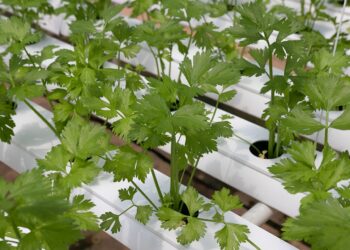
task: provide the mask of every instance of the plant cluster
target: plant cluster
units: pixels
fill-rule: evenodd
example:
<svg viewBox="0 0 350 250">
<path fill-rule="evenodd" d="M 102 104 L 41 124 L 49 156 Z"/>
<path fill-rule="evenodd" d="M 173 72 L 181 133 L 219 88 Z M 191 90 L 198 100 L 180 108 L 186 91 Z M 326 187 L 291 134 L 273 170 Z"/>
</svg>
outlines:
<svg viewBox="0 0 350 250">
<path fill-rule="evenodd" d="M 350 64 L 345 52 L 348 42 L 342 35 L 337 50 L 333 54 L 333 38 L 327 39 L 313 29 L 315 22 L 322 19 L 336 22 L 316 7 L 324 1 L 312 1 L 308 13 L 303 7 L 299 13 L 284 6 L 276 6 L 268 9 L 262 0 L 238 6 L 234 1 L 213 1 L 209 3 L 194 0 L 130 1 L 116 6 L 110 0 L 97 1 L 85 0 L 63 1 L 56 11 L 46 0 L 4 1 L 4 12 L 12 16 L 0 18 L 0 43 L 4 45 L 0 58 L 0 140 L 10 143 L 15 125 L 12 118 L 16 111 L 16 103 L 21 101 L 42 119 L 61 142 L 49 151 L 44 159 L 38 159 L 38 170 L 24 173 L 13 185 L 0 181 L 0 246 L 6 250 L 16 246 L 20 249 L 63 249 L 80 237 L 80 230 L 96 230 L 98 219 L 102 229 L 117 232 L 121 229 L 120 216 L 131 209 L 136 209 L 136 219 L 145 225 L 154 214 L 161 222 L 162 229 L 178 230 L 177 242 L 186 245 L 205 236 L 208 223 L 218 223 L 223 226 L 214 235 L 221 249 L 238 249 L 243 241 L 259 249 L 248 237 L 249 229 L 245 226 L 225 221 L 225 213 L 241 206 L 238 198 L 225 189 L 215 192 L 209 202 L 205 201 L 191 185 L 201 157 L 217 150 L 217 138 L 234 136 L 228 117 L 215 117 L 219 104 L 231 100 L 236 93 L 232 86 L 239 82 L 241 76 L 266 76 L 267 80 L 261 92 L 270 94 L 271 100 L 263 115 L 269 132 L 269 143 L 266 152 L 260 152 L 263 158 L 276 158 L 286 151 L 290 156 L 269 169 L 275 176 L 282 179 L 287 190 L 292 193 L 308 193 L 302 204 L 299 217 L 288 220 L 284 227 L 286 239 L 306 240 L 317 249 L 343 249 L 348 242 L 349 224 L 342 222 L 349 218 L 350 186 L 341 186 L 341 182 L 350 178 L 348 152 L 336 153 L 328 143 L 329 129 L 350 130 L 350 111 L 346 108 L 350 99 L 349 78 L 342 71 Z M 74 194 L 73 189 L 92 182 L 101 171 L 111 173 L 115 182 L 126 181 L 131 185 L 118 191 L 120 200 L 130 204 L 126 211 L 116 214 L 108 212 L 98 218 L 89 211 L 93 206 L 92 202 Z M 28 53 L 28 46 L 41 40 L 43 35 L 37 28 L 42 16 L 61 13 L 71 21 L 69 40 L 74 48 L 66 49 L 48 46 L 35 53 Z M 160 188 L 154 168 L 154 164 L 148 152 L 170 143 L 170 183 L 166 191 Z M 122 64 L 122 58 L 135 59 L 145 44 L 153 58 L 157 74 L 151 77 L 142 76 L 144 65 Z M 321 165 L 315 164 L 316 145 L 311 142 L 297 142 L 304 135 L 308 135 L 324 130 L 323 159 Z M 30 99 L 46 96 L 53 113 L 53 121 L 49 121 L 31 104 Z M 151 200 L 138 183 L 143 183 L 149 175 L 154 183 L 159 200 Z M 210 20 L 224 15 L 232 18 L 232 27 L 222 30 Z M 127 8 L 132 10 L 131 17 L 139 17 L 143 22 L 133 27 L 119 14 Z M 208 93 L 217 95 L 215 108 L 209 108 L 197 98 Z M 176 51 L 183 57 L 177 76 L 171 74 Z M 346 109 L 335 121 L 329 122 L 329 112 L 341 106 Z M 123 138 L 124 144 L 119 147 L 111 143 L 111 135 L 105 129 L 111 127 L 113 135 Z M 320 109 L 325 113 L 325 122 L 315 120 L 314 113 Z M 282 75 L 273 70 L 276 59 L 283 62 Z M 137 192 L 149 203 L 140 205 L 133 199 Z M 247 46 L 264 42 L 265 49 L 252 49 Z M 99 125 L 90 122 L 93 117 L 103 118 L 104 123 Z M 188 171 L 190 175 L 186 188 L 181 186 Z M 315 219 L 315 214 L 321 214 L 324 224 Z M 191 50 L 195 45 L 200 51 L 191 56 Z M 213 216 L 205 217 L 208 210 L 215 212 Z M 336 237 L 328 232 L 337 229 Z M 290 39 L 296 33 L 299 39 Z M 247 50 L 252 59 L 247 59 Z"/>
</svg>

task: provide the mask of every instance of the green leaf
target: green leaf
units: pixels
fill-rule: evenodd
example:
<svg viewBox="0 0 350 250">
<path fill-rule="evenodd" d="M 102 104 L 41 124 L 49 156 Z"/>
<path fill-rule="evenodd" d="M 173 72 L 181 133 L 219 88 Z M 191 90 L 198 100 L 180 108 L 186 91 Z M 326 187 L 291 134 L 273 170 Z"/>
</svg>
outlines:
<svg viewBox="0 0 350 250">
<path fill-rule="evenodd" d="M 201 79 L 204 74 L 208 72 L 211 67 L 212 63 L 212 59 L 210 53 L 208 52 L 201 53 L 197 52 L 195 56 L 193 58 L 193 64 L 189 59 L 185 59 L 181 65 L 180 66 L 181 70 L 186 78 L 190 86 L 194 86 L 201 82 Z"/>
<path fill-rule="evenodd" d="M 237 93 L 237 91 L 235 90 L 230 90 L 228 91 L 227 91 L 219 95 L 219 101 L 225 103 L 223 102 L 227 102 L 231 100 Z"/>
<path fill-rule="evenodd" d="M 206 224 L 202 221 L 196 218 L 192 217 L 188 217 L 187 219 L 187 223 L 183 228 L 177 238 L 178 242 L 182 244 L 182 245 L 186 245 L 194 241 L 198 241 L 199 239 L 205 235 L 206 229 Z"/>
<path fill-rule="evenodd" d="M 151 206 L 147 205 L 143 206 L 137 206 L 137 211 L 135 217 L 135 219 L 142 223 L 142 224 L 146 224 L 149 220 L 151 215 L 152 215 L 153 211 Z"/>
<path fill-rule="evenodd" d="M 204 105 L 198 102 L 193 104 L 189 105 L 182 106 L 181 108 L 176 111 L 172 118 L 172 123 L 173 127 L 177 130 L 184 129 L 191 132 L 194 131 L 199 131 L 207 129 L 209 128 L 208 118 L 205 113 Z"/>
<path fill-rule="evenodd" d="M 38 159 L 37 162 L 40 168 L 41 168 L 46 171 L 61 171 L 65 173 L 68 162 L 71 158 L 72 156 L 66 151 L 62 145 L 58 145 L 58 146 L 53 147 L 50 152 L 47 153 L 44 159 Z"/>
<path fill-rule="evenodd" d="M 29 23 L 24 22 L 18 18 L 16 17 L 12 17 L 9 19 L 2 19 L 0 22 L 0 34 L 4 35 L 9 38 L 13 39 L 17 41 L 22 41 L 30 32 L 31 27 Z"/>
<path fill-rule="evenodd" d="M 94 213 L 90 211 L 95 205 L 94 203 L 89 200 L 85 199 L 84 195 L 76 195 L 78 196 L 74 196 L 72 203 L 72 207 L 71 211 L 67 213 L 68 217 L 69 215 L 72 220 L 74 220 L 76 225 L 79 225 L 80 230 L 93 230 L 97 231 L 99 229 L 98 224 L 98 218 Z"/>
<path fill-rule="evenodd" d="M 242 203 L 240 201 L 238 196 L 234 196 L 230 194 L 230 190 L 226 188 L 223 188 L 219 191 L 215 191 L 212 197 L 212 201 L 217 205 L 218 205 L 220 209 L 224 212 L 226 212 L 242 207 Z"/>
<path fill-rule="evenodd" d="M 315 132 L 319 131 L 325 127 L 324 125 L 315 119 L 311 111 L 304 110 L 301 106 L 296 106 L 287 116 L 286 118 L 282 119 L 282 124 L 287 127 L 302 134 L 306 134 L 309 135 L 314 133 Z"/>
<path fill-rule="evenodd" d="M 344 130 L 349 130 L 350 128 L 350 110 L 349 108 L 345 108 L 347 109 L 337 118 L 330 124 L 330 127 L 337 129 Z"/>
<path fill-rule="evenodd" d="M 269 168 L 269 170 L 274 176 L 283 180 L 283 184 L 288 191 L 292 193 L 302 192 L 314 190 L 313 182 L 317 175 L 315 164 L 314 162 L 315 158 L 315 150 L 314 146 L 312 142 L 304 142 L 300 143 L 293 143 L 290 149 L 286 151 L 291 155 L 291 159 L 287 158 L 282 160 L 278 163 Z"/>
<path fill-rule="evenodd" d="M 133 200 L 133 198 L 137 191 L 135 188 L 130 186 L 128 189 L 124 188 L 119 190 L 119 197 L 121 201 L 122 201 L 131 200 L 129 201 Z"/>
<path fill-rule="evenodd" d="M 62 188 L 65 188 L 69 190 L 73 188 L 81 186 L 83 183 L 87 184 L 92 182 L 96 177 L 101 170 L 96 164 L 90 161 L 84 162 L 86 161 L 78 161 L 76 160 L 73 164 L 69 173 L 63 174 L 63 178 L 59 180 L 59 184 L 60 183 Z"/>
<path fill-rule="evenodd" d="M 107 161 L 104 167 L 106 171 L 114 173 L 114 181 L 121 181 L 125 180 L 132 181 L 134 177 L 138 178 L 140 181 L 144 182 L 148 174 L 153 167 L 153 163 L 150 157 L 145 153 L 141 153 L 137 152 L 129 146 L 123 146 L 119 148 L 119 152 L 115 155 L 112 161 Z"/>
<path fill-rule="evenodd" d="M 203 205 L 204 205 L 204 201 L 203 197 L 199 196 L 198 192 L 193 187 L 189 187 L 182 193 L 181 198 L 182 200 L 186 205 L 188 209 L 190 216 L 194 216 L 195 213 L 202 209 Z"/>
<path fill-rule="evenodd" d="M 299 143 L 293 143 L 291 147 L 287 152 L 291 155 L 292 159 L 282 159 L 281 162 L 276 164 L 268 169 L 277 177 L 283 180 L 283 184 L 288 191 L 292 193 L 303 192 L 325 193 L 334 188 L 336 188 L 340 181 L 350 179 L 350 160 L 346 154 L 337 155 L 335 151 L 326 146 L 323 150 L 323 158 L 320 166 L 316 169 L 315 158 L 315 153 L 316 155 L 315 147 L 312 142 L 306 142 Z"/>
<path fill-rule="evenodd" d="M 95 83 L 96 82 L 96 78 L 95 71 L 89 68 L 84 68 L 83 70 L 82 68 L 80 75 L 80 79 L 83 83 L 84 84 L 91 84 L 91 85 Z"/>
<path fill-rule="evenodd" d="M 64 148 L 70 153 L 74 156 L 84 160 L 90 157 L 95 156 L 99 156 L 104 154 L 108 151 L 109 145 L 109 136 L 102 126 L 94 125 L 81 120 L 82 119 L 74 118 L 68 123 L 62 133 L 62 143 Z"/>
<path fill-rule="evenodd" d="M 249 231 L 248 227 L 244 225 L 240 225 L 236 224 L 226 223 L 224 227 L 220 230 L 215 233 L 215 237 L 217 241 L 220 246 L 220 249 L 227 250 L 239 250 L 240 248 L 240 244 L 247 241 L 248 240 L 248 236 L 246 235 L 250 232 Z"/>
<path fill-rule="evenodd" d="M 165 229 L 172 230 L 182 226 L 185 222 L 184 221 L 185 216 L 182 214 L 170 208 L 166 207 L 160 207 L 157 212 L 157 216 L 161 222 L 161 227 Z"/>
<path fill-rule="evenodd" d="M 15 124 L 12 118 L 12 115 L 16 114 L 15 113 L 14 108 L 12 104 L 10 99 L 6 96 L 6 90 L 4 86 L 0 86 L 0 140 L 4 142 L 10 143 L 11 139 L 14 134 L 13 129 L 15 126 Z"/>
<path fill-rule="evenodd" d="M 298 217 L 294 219 L 288 219 L 283 228 L 283 238 L 287 240 L 304 240 L 312 245 L 313 249 L 343 250 L 348 248 L 349 244 L 350 220 L 350 210 L 341 206 L 339 202 L 331 198 L 330 200 L 318 202 L 312 204 L 303 209 Z"/>
<path fill-rule="evenodd" d="M 100 216 L 100 218 L 103 222 L 100 225 L 101 229 L 106 230 L 111 230 L 112 233 L 116 233 L 120 231 L 121 227 L 121 224 L 119 219 L 119 215 L 114 214 L 111 212 L 106 212 Z"/>
</svg>

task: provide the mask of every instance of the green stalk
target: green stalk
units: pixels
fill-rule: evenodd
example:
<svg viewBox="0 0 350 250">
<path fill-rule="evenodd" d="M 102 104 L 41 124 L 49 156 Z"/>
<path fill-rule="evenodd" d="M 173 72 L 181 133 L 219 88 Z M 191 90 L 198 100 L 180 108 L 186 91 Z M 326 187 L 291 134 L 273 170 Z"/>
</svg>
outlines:
<svg viewBox="0 0 350 250">
<path fill-rule="evenodd" d="M 253 246 L 256 250 L 261 250 L 260 246 L 259 248 L 253 241 L 251 241 L 248 237 L 247 242 Z"/>
<path fill-rule="evenodd" d="M 130 206 L 125 210 L 119 214 L 117 215 L 119 216 L 123 215 L 125 213 L 131 209 L 131 208 L 135 207 L 135 204 L 133 204 Z"/>
<path fill-rule="evenodd" d="M 27 50 L 25 46 L 23 47 L 25 48 L 23 48 L 27 56 L 31 62 L 34 68 L 38 68 L 35 63 L 33 58 L 29 52 Z M 49 92 L 46 85 L 47 85 L 46 81 L 42 80 L 41 80 L 45 90 L 45 95 L 47 96 Z M 53 109 L 53 105 L 54 106 L 52 102 L 50 101 L 52 100 L 47 99 L 50 105 L 51 109 Z"/>
<path fill-rule="evenodd" d="M 201 157 L 198 157 L 193 167 L 193 169 L 191 173 L 191 175 L 187 184 L 187 186 L 188 188 L 191 184 L 195 173 L 198 166 L 198 165 L 200 158 Z M 220 97 L 221 93 L 222 94 L 221 92 L 218 96 L 214 111 L 213 110 L 213 114 L 210 120 L 210 125 L 211 125 L 215 117 L 216 113 L 218 109 Z M 182 183 L 182 179 L 184 175 L 185 174 L 182 174 L 181 181 Z M 186 169 L 183 170 L 186 171 Z"/>
<path fill-rule="evenodd" d="M 164 200 L 159 184 L 155 174 L 155 172 L 153 168 L 151 170 L 152 177 L 156 187 L 158 195 L 162 203 L 164 202 Z"/>
<path fill-rule="evenodd" d="M 148 45 L 150 52 L 151 50 L 151 54 L 152 54 L 156 64 L 157 73 L 158 79 L 160 76 L 160 69 L 158 61 L 158 59 L 155 53 L 151 47 L 151 46 Z"/>
<path fill-rule="evenodd" d="M 59 139 L 60 139 L 60 135 L 49 121 L 38 111 L 26 100 L 24 100 L 24 103 L 39 117 L 52 131 L 57 137 Z"/>
<path fill-rule="evenodd" d="M 119 49 L 118 53 L 117 58 L 118 56 L 118 62 L 117 65 L 119 71 L 121 67 L 120 65 L 121 61 L 120 62 L 121 54 Z M 118 82 L 118 87 L 120 87 L 121 80 L 119 77 Z"/>
<path fill-rule="evenodd" d="M 157 207 L 152 201 L 143 191 L 134 181 L 131 181 L 131 182 L 136 189 L 142 194 L 143 197 L 144 195 L 144 199 L 145 197 L 147 201 L 157 210 L 159 209 Z"/>
<path fill-rule="evenodd" d="M 281 146 L 281 138 L 278 130 L 277 135 L 277 141 L 275 154 L 275 158 L 279 157 Z"/>
<path fill-rule="evenodd" d="M 171 169 L 170 178 L 170 194 L 173 200 L 174 204 L 174 209 L 177 210 L 179 206 L 180 202 L 179 187 L 179 170 L 177 165 L 176 146 L 176 139 L 175 134 L 172 135 L 171 146 L 171 160 L 170 164 Z"/>
<path fill-rule="evenodd" d="M 304 18 L 305 12 L 305 0 L 300 0 L 301 10 L 301 14 Z"/>
<path fill-rule="evenodd" d="M 324 122 L 326 122 L 325 127 L 324 144 L 324 146 L 328 146 L 328 134 L 329 130 L 328 132 L 329 128 L 329 112 L 330 111 L 326 110 L 326 118 L 325 116 L 326 121 Z"/>
<path fill-rule="evenodd" d="M 13 219 L 13 218 L 10 219 L 12 227 L 16 235 L 19 240 L 20 242 L 22 238 L 22 237 L 19 230 L 18 229 L 18 228 L 14 220 Z"/>
<path fill-rule="evenodd" d="M 188 23 L 189 26 L 188 26 L 190 30 L 189 40 L 186 48 L 186 52 L 184 56 L 184 60 L 183 58 L 184 61 L 187 57 L 189 52 L 190 46 L 192 42 L 193 36 L 193 32 L 192 27 L 189 20 Z M 178 81 L 180 81 L 182 75 L 182 71 L 180 70 L 178 77 Z"/>
<path fill-rule="evenodd" d="M 163 60 L 161 54 L 159 50 L 157 50 L 157 55 L 159 59 L 160 65 L 160 67 L 162 75 L 164 75 L 164 67 Z"/>
<path fill-rule="evenodd" d="M 254 148 L 258 153 L 258 154 L 262 155 L 262 152 L 252 143 L 242 137 L 237 135 L 237 134 L 234 133 L 234 136 L 246 143 Z"/>
<path fill-rule="evenodd" d="M 275 138 L 276 124 L 273 124 L 269 130 L 268 152 L 268 156 L 269 158 L 273 158 L 275 145 Z M 269 78 L 271 82 L 273 79 L 273 57 L 271 49 L 271 46 L 267 37 L 266 38 L 266 42 L 267 42 L 270 55 L 269 56 Z M 274 104 L 275 95 L 275 91 L 272 87 L 271 90 L 271 97 L 270 106 Z"/>
</svg>

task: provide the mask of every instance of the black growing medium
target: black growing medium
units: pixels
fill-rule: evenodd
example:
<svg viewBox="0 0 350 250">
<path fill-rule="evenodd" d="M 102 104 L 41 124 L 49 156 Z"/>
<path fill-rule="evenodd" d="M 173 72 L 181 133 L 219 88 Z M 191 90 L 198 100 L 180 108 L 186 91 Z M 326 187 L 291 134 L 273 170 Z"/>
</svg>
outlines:
<svg viewBox="0 0 350 250">
<path fill-rule="evenodd" d="M 277 157 L 269 158 L 268 155 L 268 142 L 267 140 L 264 140 L 255 142 L 251 145 L 250 145 L 249 149 L 252 154 L 257 157 L 265 159 L 272 159 L 277 158 Z M 283 154 L 283 150 L 281 150 L 281 151 L 278 156 L 278 157 L 280 156 Z M 274 152 L 275 150 L 276 148 L 274 148 Z M 263 156 L 260 155 L 263 154 Z M 276 145 L 274 146 L 276 147 Z"/>
</svg>

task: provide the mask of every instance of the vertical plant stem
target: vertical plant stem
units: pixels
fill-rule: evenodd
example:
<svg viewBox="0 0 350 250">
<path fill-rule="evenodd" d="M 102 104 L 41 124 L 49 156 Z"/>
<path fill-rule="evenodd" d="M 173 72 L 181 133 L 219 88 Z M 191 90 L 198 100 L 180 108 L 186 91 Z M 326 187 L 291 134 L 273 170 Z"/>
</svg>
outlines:
<svg viewBox="0 0 350 250">
<path fill-rule="evenodd" d="M 52 131 L 57 137 L 59 140 L 60 138 L 60 136 L 56 130 L 50 122 L 41 114 L 40 113 L 40 112 L 35 109 L 34 106 L 31 105 L 29 101 L 25 100 L 24 99 L 24 103 L 39 117 Z"/>
<path fill-rule="evenodd" d="M 131 181 L 131 182 L 136 189 L 140 192 L 143 197 L 144 195 L 144 199 L 145 197 L 147 201 L 157 210 L 159 209 L 157 207 L 152 201 L 143 191 L 134 181 Z"/>
<path fill-rule="evenodd" d="M 180 202 L 179 187 L 179 170 L 177 165 L 176 146 L 177 143 L 175 134 L 172 135 L 171 146 L 171 160 L 170 164 L 171 169 L 170 178 L 170 194 L 173 199 L 174 205 L 174 209 L 177 210 L 179 206 Z"/>
<path fill-rule="evenodd" d="M 193 30 L 189 20 L 188 22 L 189 26 L 188 26 L 190 30 L 189 38 L 188 43 L 186 49 L 186 51 L 184 57 L 183 61 L 184 60 L 188 57 L 189 50 L 192 42 L 193 36 Z M 180 70 L 178 77 L 178 80 L 176 81 L 180 81 L 182 75 L 182 71 Z"/>
<path fill-rule="evenodd" d="M 151 47 L 151 46 L 148 45 L 150 51 L 154 59 L 156 64 L 157 73 L 158 79 L 160 76 L 160 71 L 158 59 L 155 53 Z"/>
<path fill-rule="evenodd" d="M 300 0 L 301 15 L 304 17 L 305 13 L 305 0 Z"/>
<path fill-rule="evenodd" d="M 275 154 L 275 158 L 279 157 L 280 152 L 281 148 L 281 137 L 279 133 L 281 132 L 278 130 L 277 137 L 277 141 Z"/>
<path fill-rule="evenodd" d="M 328 132 L 329 128 L 329 112 L 327 109 L 326 111 L 325 124 L 326 122 L 325 127 L 324 142 L 324 146 L 328 146 L 328 134 L 329 130 Z"/>
<path fill-rule="evenodd" d="M 173 61 L 172 56 L 173 50 L 173 46 L 171 46 L 170 49 L 170 56 L 169 67 L 168 74 L 169 78 L 171 78 L 171 74 L 172 64 L 172 59 Z"/>
<path fill-rule="evenodd" d="M 117 66 L 119 71 L 121 67 L 120 62 L 121 64 L 121 62 L 120 58 L 121 60 L 121 54 L 119 49 L 118 53 L 117 58 L 118 56 L 118 61 Z M 118 87 L 120 87 L 121 80 L 119 77 L 118 82 Z"/>
<path fill-rule="evenodd" d="M 151 171 L 152 177 L 155 184 L 158 195 L 162 203 L 164 202 L 164 199 L 160 188 L 159 183 L 156 177 L 154 169 L 152 167 Z"/>
<path fill-rule="evenodd" d="M 39 68 L 35 63 L 33 58 L 24 45 L 24 49 L 25 53 L 29 59 L 32 64 L 34 68 Z M 49 92 L 47 88 L 47 84 L 46 81 L 42 80 L 41 80 L 45 90 L 45 95 L 47 96 Z M 54 106 L 52 102 L 50 101 L 52 100 L 47 99 L 49 103 L 51 109 L 53 109 L 53 105 Z"/>
<path fill-rule="evenodd" d="M 18 229 L 18 228 L 14 220 L 11 218 L 11 224 L 15 234 L 16 234 L 17 237 L 20 242 L 22 238 L 19 230 Z"/>
<path fill-rule="evenodd" d="M 259 248 L 253 241 L 251 241 L 248 237 L 247 242 L 253 246 L 256 250 L 261 250 L 260 246 Z"/>
<path fill-rule="evenodd" d="M 161 54 L 159 50 L 157 50 L 157 54 L 159 61 L 161 72 L 163 76 L 164 74 L 164 65 L 163 60 Z"/>
<path fill-rule="evenodd" d="M 194 177 L 195 173 L 199 163 L 199 161 L 201 157 L 198 157 L 193 167 L 189 180 L 188 179 L 187 187 L 191 186 L 192 181 Z M 223 93 L 220 93 L 217 100 L 214 111 L 210 120 L 210 125 L 211 125 L 214 119 L 219 105 L 220 95 L 221 94 Z M 187 169 L 183 170 L 186 171 L 186 170 Z M 181 181 L 182 183 L 182 178 Z M 183 175 L 182 176 L 183 178 Z"/>
<path fill-rule="evenodd" d="M 273 158 L 275 146 L 275 138 L 276 124 L 272 124 L 270 128 L 269 127 L 269 132 L 268 151 L 268 156 L 269 158 Z M 274 77 L 273 74 L 273 54 L 271 50 L 270 41 L 269 43 L 268 37 L 266 37 L 266 41 L 268 45 L 269 55 L 269 77 L 270 81 L 272 81 Z M 272 87 L 271 89 L 271 100 L 269 105 L 270 107 L 274 104 L 275 95 L 275 91 Z"/>
</svg>

